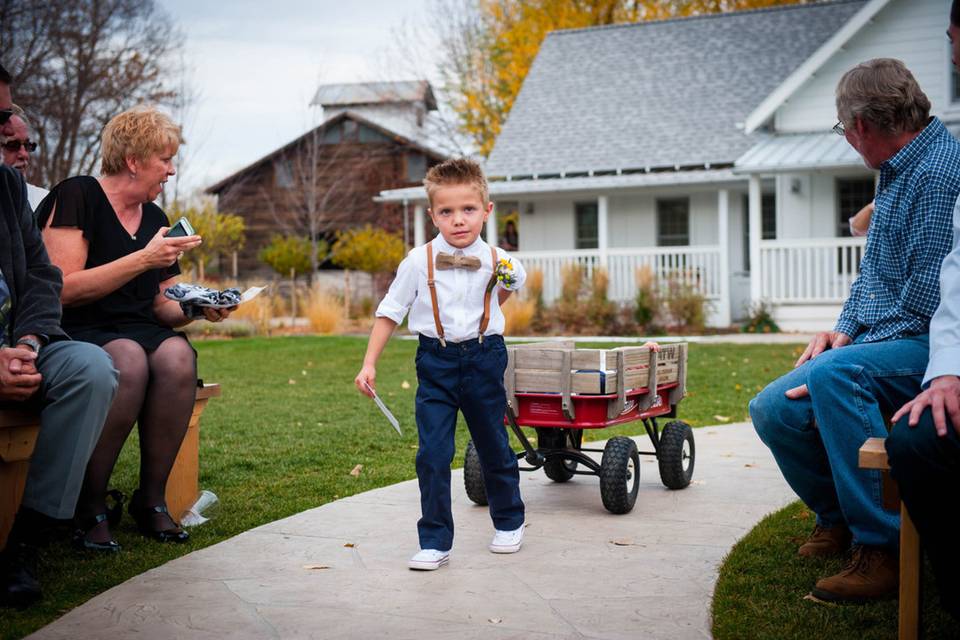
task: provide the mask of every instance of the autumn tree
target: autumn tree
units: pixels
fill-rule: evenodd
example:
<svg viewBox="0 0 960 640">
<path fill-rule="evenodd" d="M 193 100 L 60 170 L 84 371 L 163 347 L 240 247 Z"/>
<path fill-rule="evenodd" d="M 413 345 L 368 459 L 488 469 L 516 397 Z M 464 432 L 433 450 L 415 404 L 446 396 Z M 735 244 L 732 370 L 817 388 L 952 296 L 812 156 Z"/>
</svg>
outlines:
<svg viewBox="0 0 960 640">
<path fill-rule="evenodd" d="M 443 92 L 457 116 L 461 128 L 472 140 L 483 156 L 489 154 L 543 40 L 550 31 L 678 17 L 799 3 L 804 0 L 437 0 L 431 14 L 437 16 L 436 30 L 441 46 L 439 69 L 443 83 Z"/>
<path fill-rule="evenodd" d="M 93 173 L 98 158 L 101 131 L 111 117 L 130 107 L 143 102 L 169 106 L 176 95 L 179 65 L 173 54 L 181 48 L 183 37 L 166 13 L 162 11 L 154 0 L 48 0 L 44 1 L 0 0 L 0 46 L 6 67 L 16 76 L 15 98 L 27 112 L 34 126 L 33 135 L 40 145 L 31 180 L 42 185 L 52 185 L 69 176 Z"/>
<path fill-rule="evenodd" d="M 200 202 L 186 207 L 180 203 L 175 203 L 167 212 L 172 224 L 181 217 L 186 217 L 196 232 L 203 240 L 202 244 L 186 253 L 180 261 L 188 269 L 196 268 L 199 279 L 203 280 L 205 276 L 205 269 L 214 259 L 241 250 L 245 243 L 245 223 L 242 217 L 218 211 L 212 199 L 205 199 Z"/>
</svg>

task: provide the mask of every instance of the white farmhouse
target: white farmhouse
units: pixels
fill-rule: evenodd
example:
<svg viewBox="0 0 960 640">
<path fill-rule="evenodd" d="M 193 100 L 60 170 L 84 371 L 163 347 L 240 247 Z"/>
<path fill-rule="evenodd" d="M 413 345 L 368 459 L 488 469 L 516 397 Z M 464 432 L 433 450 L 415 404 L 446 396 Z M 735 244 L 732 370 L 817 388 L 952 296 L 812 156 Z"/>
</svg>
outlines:
<svg viewBox="0 0 960 640">
<path fill-rule="evenodd" d="M 633 299 L 637 267 L 648 264 L 663 279 L 680 278 L 700 289 L 712 303 L 710 324 L 721 327 L 746 316 L 751 305 L 765 301 L 784 330 L 831 329 L 858 269 L 865 240 L 850 237 L 847 219 L 872 200 L 876 177 L 844 139 L 830 131 L 836 121 L 834 90 L 842 74 L 857 63 L 879 56 L 903 59 L 933 103 L 933 111 L 954 131 L 960 129 L 960 92 L 945 34 L 951 0 L 841 0 L 795 6 L 645 23 L 553 32 L 546 38 L 486 164 L 497 215 L 517 220 L 518 255 L 527 267 L 544 270 L 546 297 L 558 295 L 560 266 L 572 261 L 610 271 L 612 299 Z M 416 245 L 427 239 L 423 189 L 383 191 L 380 198 L 413 206 Z M 487 241 L 497 243 L 497 224 L 487 224 Z"/>
</svg>

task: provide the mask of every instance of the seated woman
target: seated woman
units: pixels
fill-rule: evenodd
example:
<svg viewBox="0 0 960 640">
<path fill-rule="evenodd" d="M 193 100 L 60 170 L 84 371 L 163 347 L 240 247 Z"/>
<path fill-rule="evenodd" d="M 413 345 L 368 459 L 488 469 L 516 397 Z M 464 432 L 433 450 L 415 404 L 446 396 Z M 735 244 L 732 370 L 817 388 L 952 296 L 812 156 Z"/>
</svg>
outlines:
<svg viewBox="0 0 960 640">
<path fill-rule="evenodd" d="M 135 107 L 111 119 L 102 135 L 101 177 L 72 177 L 58 184 L 38 207 L 37 215 L 50 258 L 63 272 L 63 328 L 72 338 L 97 344 L 109 353 L 119 374 L 119 389 L 87 467 L 75 517 L 78 529 L 75 541 L 80 548 L 116 552 L 121 547 L 111 538 L 106 515 L 106 491 L 114 465 L 135 421 L 138 425 L 140 440 L 140 482 L 128 508 L 142 534 L 163 542 L 185 542 L 188 536 L 171 517 L 165 506 L 166 481 L 187 429 L 196 393 L 196 355 L 185 336 L 173 329 L 191 322 L 179 305 L 162 294 L 180 272 L 177 259 L 202 241 L 199 236 L 164 237 L 169 224 L 163 211 L 154 203 L 168 178 L 175 174 L 173 159 L 182 141 L 180 129 L 166 115 L 150 107 Z M 204 308 L 203 315 L 212 322 L 224 319 L 230 311 Z"/>
</svg>

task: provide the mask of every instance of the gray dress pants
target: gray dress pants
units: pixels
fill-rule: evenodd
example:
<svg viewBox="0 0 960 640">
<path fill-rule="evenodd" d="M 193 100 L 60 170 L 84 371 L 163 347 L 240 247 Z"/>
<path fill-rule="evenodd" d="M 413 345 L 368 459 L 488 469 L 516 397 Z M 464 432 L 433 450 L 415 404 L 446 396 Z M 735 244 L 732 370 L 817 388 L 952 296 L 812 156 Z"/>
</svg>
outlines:
<svg viewBox="0 0 960 640">
<path fill-rule="evenodd" d="M 53 518 L 64 519 L 73 517 L 88 460 L 97 443 L 117 387 L 117 373 L 108 354 L 96 345 L 71 341 L 57 341 L 43 347 L 36 365 L 43 379 L 38 394 L 28 404 L 40 408 L 41 426 L 32 459 L 21 505 Z"/>
</svg>

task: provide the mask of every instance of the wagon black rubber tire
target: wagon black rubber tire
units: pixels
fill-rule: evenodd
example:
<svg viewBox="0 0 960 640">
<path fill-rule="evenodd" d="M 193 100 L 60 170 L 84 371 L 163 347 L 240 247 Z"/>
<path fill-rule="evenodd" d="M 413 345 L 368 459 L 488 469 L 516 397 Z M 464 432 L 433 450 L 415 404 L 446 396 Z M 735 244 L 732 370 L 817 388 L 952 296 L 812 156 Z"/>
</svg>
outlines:
<svg viewBox="0 0 960 640">
<path fill-rule="evenodd" d="M 599 476 L 602 502 L 605 508 L 613 514 L 624 514 L 630 512 L 635 504 L 639 490 L 640 464 L 639 456 L 635 442 L 628 437 L 618 436 L 609 440 L 604 449 Z M 631 461 L 633 465 L 633 471 L 632 476 L 629 469 Z"/>
<path fill-rule="evenodd" d="M 689 425 L 681 421 L 673 421 L 664 426 L 659 439 L 659 450 L 657 455 L 661 480 L 666 487 L 673 490 L 685 489 L 690 484 L 693 475 L 695 459 L 695 444 L 692 430 Z M 688 456 L 684 457 L 684 444 L 688 445 Z"/>
<path fill-rule="evenodd" d="M 544 463 L 543 468 L 548 478 L 558 483 L 566 482 L 572 478 L 578 465 L 576 461 L 570 461 L 559 458 L 550 458 Z M 568 439 L 567 430 L 548 428 L 537 428 L 538 448 L 566 448 Z M 579 449 L 582 438 L 582 430 L 577 429 L 575 436 L 572 432 L 569 437 L 573 438 L 574 448 Z"/>
<path fill-rule="evenodd" d="M 479 505 L 484 506 L 488 504 L 482 470 L 477 452 L 474 444 L 471 439 L 467 444 L 465 455 L 464 470 L 464 480 L 465 488 L 468 498 L 473 502 Z"/>
</svg>

